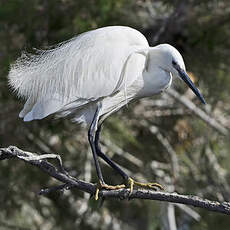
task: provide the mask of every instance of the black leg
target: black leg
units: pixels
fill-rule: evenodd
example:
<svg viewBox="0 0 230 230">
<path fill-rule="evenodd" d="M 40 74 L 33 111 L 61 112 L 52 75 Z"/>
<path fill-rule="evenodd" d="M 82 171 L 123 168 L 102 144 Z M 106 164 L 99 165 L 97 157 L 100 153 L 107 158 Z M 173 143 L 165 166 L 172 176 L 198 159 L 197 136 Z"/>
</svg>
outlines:
<svg viewBox="0 0 230 230">
<path fill-rule="evenodd" d="M 102 172 L 99 164 L 98 157 L 95 144 L 95 131 L 96 133 L 99 117 L 99 109 L 98 107 L 95 113 L 94 117 L 89 129 L 88 134 L 88 138 L 92 151 L 95 164 L 97 175 L 99 179 L 103 184 L 105 183 L 103 179 Z"/>
<path fill-rule="evenodd" d="M 154 189 L 155 190 L 157 188 L 163 190 L 163 188 L 160 184 L 156 183 L 144 183 L 138 182 L 134 180 L 130 177 L 114 162 L 102 152 L 99 145 L 99 141 L 101 129 L 101 125 L 102 123 L 98 125 L 99 118 L 98 113 L 99 115 L 99 109 L 97 109 L 92 123 L 89 130 L 89 141 L 93 152 L 93 156 L 95 161 L 96 168 L 100 184 L 95 193 L 95 199 L 97 200 L 99 196 L 99 190 L 103 188 L 108 189 L 120 189 L 125 187 L 125 185 L 119 185 L 113 186 L 105 184 L 102 175 L 97 156 L 101 157 L 104 161 L 108 163 L 111 167 L 121 175 L 130 188 L 130 194 L 131 192 L 132 194 L 134 185 L 150 189 Z"/>
<path fill-rule="evenodd" d="M 99 141 L 100 135 L 102 124 L 100 124 L 96 131 L 95 140 L 95 145 L 96 151 L 98 156 L 100 157 L 107 163 L 117 172 L 122 176 L 125 181 L 128 181 L 129 177 L 120 167 L 107 156 L 102 152 L 100 147 L 99 145 Z"/>
</svg>

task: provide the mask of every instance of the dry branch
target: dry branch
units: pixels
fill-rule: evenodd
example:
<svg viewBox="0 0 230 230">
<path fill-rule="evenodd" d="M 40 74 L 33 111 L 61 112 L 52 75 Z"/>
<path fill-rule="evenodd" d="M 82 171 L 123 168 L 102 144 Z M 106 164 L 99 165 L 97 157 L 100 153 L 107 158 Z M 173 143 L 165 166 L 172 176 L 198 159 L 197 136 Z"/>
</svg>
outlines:
<svg viewBox="0 0 230 230">
<path fill-rule="evenodd" d="M 91 195 L 95 194 L 96 189 L 96 185 L 94 184 L 79 180 L 67 174 L 62 168 L 58 169 L 53 165 L 44 159 L 44 156 L 24 151 L 14 146 L 11 146 L 7 148 L 0 148 L 0 160 L 4 160 L 13 158 L 17 158 L 37 167 L 50 176 L 54 178 L 63 183 L 62 185 L 57 186 L 50 188 L 41 190 L 39 194 L 44 194 L 55 191 L 66 189 L 71 189 L 75 188 L 80 190 L 91 194 Z M 173 203 L 177 203 L 189 205 L 206 209 L 212 211 L 226 214 L 230 216 L 230 202 L 222 202 L 212 201 L 195 196 L 187 195 L 182 195 L 175 193 L 160 192 L 156 191 L 148 190 L 134 190 L 131 195 L 129 189 L 120 189 L 118 190 L 101 190 L 98 196 L 105 198 L 131 199 L 144 199 L 164 201 Z M 53 153 L 52 156 L 56 156 Z M 61 166 L 59 163 L 59 167 Z"/>
<path fill-rule="evenodd" d="M 180 95 L 177 91 L 171 88 L 165 92 L 177 100 L 191 111 L 200 118 L 204 121 L 211 127 L 213 128 L 221 134 L 226 136 L 229 135 L 229 130 L 221 124 L 215 119 L 211 117 L 206 113 L 198 107 L 190 100 L 185 96 L 184 95 Z"/>
</svg>

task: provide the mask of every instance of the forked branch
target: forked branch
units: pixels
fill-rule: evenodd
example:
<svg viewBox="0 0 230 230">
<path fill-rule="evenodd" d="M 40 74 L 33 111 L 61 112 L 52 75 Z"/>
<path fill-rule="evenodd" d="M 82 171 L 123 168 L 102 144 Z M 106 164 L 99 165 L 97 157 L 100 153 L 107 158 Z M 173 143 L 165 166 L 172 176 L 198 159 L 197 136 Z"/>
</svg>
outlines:
<svg viewBox="0 0 230 230">
<path fill-rule="evenodd" d="M 80 190 L 84 192 L 90 193 L 91 195 L 95 194 L 96 189 L 96 185 L 94 184 L 79 180 L 69 175 L 65 171 L 62 167 L 61 159 L 60 156 L 54 154 L 46 155 L 46 159 L 44 159 L 44 155 L 37 155 L 37 154 L 24 151 L 14 146 L 11 146 L 7 148 L 0 148 L 0 160 L 4 160 L 14 158 L 22 160 L 28 163 L 37 167 L 50 176 L 54 178 L 63 183 L 62 185 L 61 185 L 46 189 L 42 189 L 40 192 L 41 195 L 51 192 L 66 189 L 71 189 L 75 188 Z M 179 203 L 189 205 L 206 209 L 209 211 L 213 211 L 230 215 L 230 202 L 225 202 L 221 203 L 216 201 L 212 201 L 195 196 L 187 195 L 182 195 L 175 193 L 160 192 L 156 191 L 148 190 L 134 190 L 131 195 L 129 189 L 125 189 L 113 190 L 100 190 L 99 197 L 107 198 L 130 199 L 144 199 L 164 201 L 174 203 Z M 57 158 L 59 165 L 59 169 L 52 164 L 45 160 L 48 158 Z"/>
</svg>

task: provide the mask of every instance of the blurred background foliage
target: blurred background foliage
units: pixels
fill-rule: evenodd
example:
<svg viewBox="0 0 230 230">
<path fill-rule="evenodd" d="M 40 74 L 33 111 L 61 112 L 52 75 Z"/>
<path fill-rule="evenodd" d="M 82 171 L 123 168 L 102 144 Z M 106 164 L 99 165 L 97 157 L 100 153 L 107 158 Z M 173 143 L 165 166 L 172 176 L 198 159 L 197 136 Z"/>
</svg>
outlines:
<svg viewBox="0 0 230 230">
<path fill-rule="evenodd" d="M 151 46 L 161 43 L 168 43 L 178 48 L 184 57 L 188 72 L 207 100 L 208 105 L 202 106 L 186 86 L 178 81 L 173 86 L 173 91 L 157 97 L 141 100 L 132 104 L 110 117 L 104 126 L 102 138 L 103 149 L 110 157 L 121 165 L 129 174 L 142 181 L 157 181 L 164 185 L 167 191 L 175 191 L 185 194 L 195 194 L 205 198 L 222 201 L 229 201 L 230 193 L 230 148 L 228 131 L 230 127 L 230 26 L 230 2 L 226 0 L 190 0 L 186 1 L 180 0 L 76 0 L 0 0 L 0 147 L 15 145 L 25 150 L 41 153 L 59 153 L 63 159 L 64 165 L 70 174 L 84 180 L 96 182 L 95 170 L 87 139 L 86 129 L 67 120 L 55 119 L 51 116 L 43 120 L 24 123 L 18 118 L 18 114 L 23 105 L 22 101 L 17 100 L 8 87 L 7 76 L 10 64 L 19 56 L 22 50 L 32 51 L 32 47 L 43 48 L 71 38 L 82 32 L 108 25 L 127 25 L 140 30 L 147 38 Z M 145 229 L 149 230 L 162 229 L 203 229 L 229 229 L 230 217 L 197 209 L 192 209 L 186 206 L 172 205 L 160 202 L 136 200 L 128 201 L 106 200 L 102 207 L 87 195 L 75 190 L 41 196 L 37 195 L 40 189 L 58 184 L 55 180 L 48 177 L 37 169 L 17 161 L 0 161 L 0 229 L 58 229 Z M 113 184 L 121 182 L 121 178 L 108 167 L 102 164 L 104 174 L 107 182 Z M 193 104 L 193 111 L 187 108 Z M 214 126 L 211 117 L 215 119 Z M 179 99 L 186 98 L 185 102 Z"/>
</svg>

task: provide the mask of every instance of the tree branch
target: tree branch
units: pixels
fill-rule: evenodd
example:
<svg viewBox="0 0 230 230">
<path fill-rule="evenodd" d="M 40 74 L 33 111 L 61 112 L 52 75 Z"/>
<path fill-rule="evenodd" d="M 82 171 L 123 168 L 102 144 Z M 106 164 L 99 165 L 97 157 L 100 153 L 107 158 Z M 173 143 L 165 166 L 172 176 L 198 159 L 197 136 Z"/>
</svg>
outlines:
<svg viewBox="0 0 230 230">
<path fill-rule="evenodd" d="M 212 127 L 221 134 L 226 136 L 229 135 L 229 130 L 221 124 L 211 117 L 206 113 L 198 107 L 190 100 L 185 96 L 180 94 L 175 90 L 171 88 L 167 90 L 166 93 L 171 96 L 177 100 L 186 107 L 199 117 L 204 121 L 210 126 Z"/>
<path fill-rule="evenodd" d="M 16 158 L 37 167 L 50 176 L 54 178 L 63 183 L 62 185 L 57 186 L 50 188 L 41 190 L 39 194 L 46 194 L 50 192 L 76 188 L 84 192 L 91 193 L 89 194 L 94 195 L 96 190 L 96 185 L 94 184 L 79 180 L 67 174 L 62 168 L 59 170 L 53 165 L 44 159 L 44 155 L 37 155 L 37 154 L 24 151 L 14 146 L 10 146 L 7 148 L 0 148 L 0 160 L 5 160 L 7 159 Z M 184 204 L 202 208 L 212 211 L 226 214 L 230 216 L 230 202 L 222 202 L 212 201 L 195 196 L 187 195 L 182 195 L 175 193 L 171 193 L 163 192 L 148 190 L 134 190 L 130 195 L 130 190 L 125 188 L 126 189 L 112 190 L 102 190 L 99 192 L 99 196 L 105 198 L 133 199 L 144 199 L 164 201 L 168 202 Z M 51 157 L 56 156 L 55 158 L 60 160 L 60 157 L 57 157 L 57 155 L 52 154 Z"/>
</svg>

